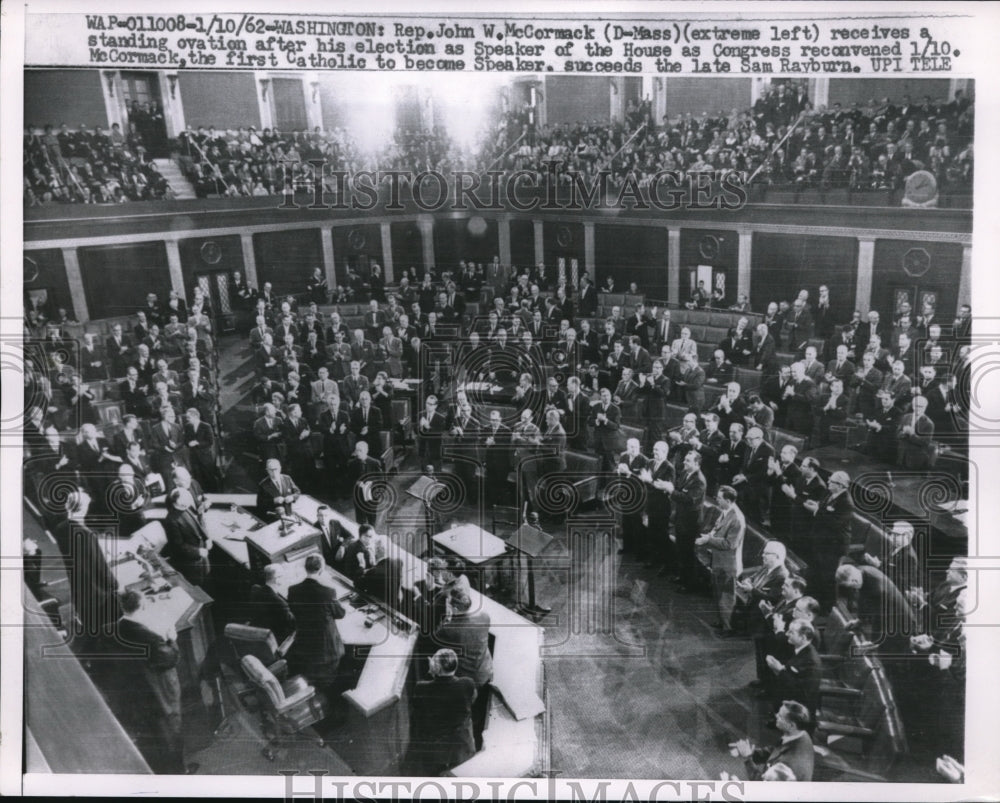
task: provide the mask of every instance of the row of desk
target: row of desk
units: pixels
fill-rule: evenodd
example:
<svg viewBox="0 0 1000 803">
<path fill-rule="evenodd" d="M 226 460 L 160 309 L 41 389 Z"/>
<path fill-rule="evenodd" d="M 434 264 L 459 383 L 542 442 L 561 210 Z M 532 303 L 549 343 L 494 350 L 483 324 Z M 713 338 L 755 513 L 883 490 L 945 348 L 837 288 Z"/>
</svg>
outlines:
<svg viewBox="0 0 1000 803">
<path fill-rule="evenodd" d="M 351 711 L 341 731 L 350 735 L 330 745 L 359 774 L 397 774 L 407 742 L 408 722 L 405 699 L 418 634 L 418 625 L 378 601 L 366 599 L 363 608 L 345 604 L 346 617 L 336 623 L 345 646 L 364 662 L 356 685 L 342 694 Z M 494 686 L 506 705 L 494 704 L 485 736 L 485 749 L 453 772 L 468 776 L 487 775 L 517 777 L 538 770 L 544 712 L 541 655 L 543 629 L 473 589 L 473 604 L 489 614 L 494 642 Z M 167 512 L 159 505 L 146 512 L 151 521 L 127 539 L 108 539 L 103 545 L 122 588 L 137 588 L 148 596 L 144 613 L 148 626 L 160 632 L 174 625 L 183 656 L 182 683 L 194 683 L 213 637 L 209 608 L 213 600 L 155 556 L 167 542 L 161 521 Z M 204 514 L 204 528 L 213 545 L 210 556 L 213 574 L 219 565 L 228 564 L 255 581 L 263 564 L 283 564 L 282 582 L 289 586 L 305 578 L 304 563 L 307 554 L 319 551 L 318 500 L 303 494 L 292 506 L 289 521 L 264 523 L 248 510 L 257 500 L 250 494 L 206 494 L 210 507 Z M 434 545 L 460 555 L 472 565 L 482 565 L 507 553 L 506 542 L 474 525 L 463 525 L 433 536 Z M 427 576 L 426 562 L 391 543 L 387 553 L 403 563 L 402 585 L 407 588 Z M 350 580 L 328 566 L 325 579 L 342 600 L 357 594 Z M 342 528 L 356 535 L 359 525 L 332 509 L 329 514 Z M 373 623 L 365 623 L 373 604 L 386 614 Z"/>
</svg>

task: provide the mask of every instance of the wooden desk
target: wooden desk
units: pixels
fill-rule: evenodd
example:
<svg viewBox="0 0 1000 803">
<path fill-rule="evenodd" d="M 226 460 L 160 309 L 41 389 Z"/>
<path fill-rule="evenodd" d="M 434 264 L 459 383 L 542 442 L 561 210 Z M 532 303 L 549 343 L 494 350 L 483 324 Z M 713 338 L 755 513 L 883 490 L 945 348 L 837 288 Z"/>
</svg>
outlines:
<svg viewBox="0 0 1000 803">
<path fill-rule="evenodd" d="M 214 638 L 214 630 L 209 610 L 214 600 L 202 589 L 190 583 L 170 566 L 169 562 L 158 556 L 145 564 L 153 569 L 152 576 L 135 555 L 149 546 L 155 554 L 167 541 L 160 522 L 152 522 L 134 533 L 129 539 L 99 539 L 112 571 L 119 583 L 119 591 L 135 590 L 145 595 L 146 602 L 140 618 L 144 625 L 162 635 L 172 626 L 176 631 L 181 657 L 178 669 L 182 687 L 189 689 L 198 686 L 200 667 Z"/>
<path fill-rule="evenodd" d="M 457 555 L 467 562 L 477 565 L 483 564 L 505 554 L 507 549 L 506 542 L 475 524 L 462 524 L 458 526 L 434 535 L 432 539 L 434 543 Z"/>
<path fill-rule="evenodd" d="M 939 483 L 947 498 L 939 501 L 952 501 L 958 494 L 947 494 L 946 489 L 955 483 L 951 475 L 944 472 L 926 471 L 920 472 L 878 462 L 861 453 L 833 446 L 827 446 L 804 453 L 801 457 L 812 456 L 821 463 L 821 473 L 826 479 L 832 471 L 843 469 L 852 477 L 852 493 L 857 509 L 863 513 L 878 505 L 858 504 L 859 497 L 871 500 L 873 496 L 887 504 L 886 514 L 894 510 L 897 516 L 904 515 L 915 521 L 926 521 L 944 551 L 936 554 L 965 554 L 969 527 L 949 513 L 936 511 L 927 507 L 925 498 L 928 485 L 935 484 L 937 477 L 943 478 Z M 857 485 L 854 480 L 865 475 L 876 481 L 868 485 Z M 891 473 L 893 486 L 889 489 L 886 484 Z"/>
</svg>

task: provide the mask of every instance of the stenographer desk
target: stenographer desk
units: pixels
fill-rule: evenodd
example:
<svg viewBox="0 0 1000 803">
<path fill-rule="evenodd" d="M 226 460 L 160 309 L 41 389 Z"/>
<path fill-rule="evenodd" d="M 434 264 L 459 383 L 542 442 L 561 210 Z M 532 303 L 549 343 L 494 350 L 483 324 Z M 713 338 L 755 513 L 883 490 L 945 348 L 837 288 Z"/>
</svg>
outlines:
<svg viewBox="0 0 1000 803">
<path fill-rule="evenodd" d="M 328 567 L 323 580 L 334 588 L 348 615 L 337 623 L 343 642 L 358 663 L 363 662 L 356 684 L 341 695 L 347 704 L 347 719 L 328 736 L 327 743 L 358 775 L 399 775 L 409 742 L 409 689 L 415 681 L 414 650 L 419 632 L 415 623 L 378 601 L 356 592 L 350 580 Z M 455 775 L 516 777 L 536 773 L 543 763 L 544 696 L 541 658 L 542 628 L 473 590 L 473 603 L 490 614 L 494 649 L 494 686 L 503 703 L 494 698 L 484 739 L 485 749 L 452 771 Z M 239 569 L 245 587 L 259 579 L 255 568 L 263 558 L 284 564 L 283 581 L 290 586 L 304 577 L 304 557 L 318 548 L 317 511 L 322 503 L 304 494 L 290 507 L 295 520 L 281 536 L 279 522 L 264 523 L 249 511 L 256 497 L 244 494 L 206 494 L 210 507 L 204 514 L 204 528 L 213 545 L 210 558 L 214 575 L 224 562 Z M 403 563 L 403 584 L 409 586 L 428 575 L 425 562 L 395 545 L 388 545 L 388 553 Z M 341 527 L 356 536 L 359 525 L 332 509 L 329 514 Z M 368 628 L 364 621 L 375 611 L 383 616 Z M 164 515 L 154 509 L 152 517 Z"/>
</svg>

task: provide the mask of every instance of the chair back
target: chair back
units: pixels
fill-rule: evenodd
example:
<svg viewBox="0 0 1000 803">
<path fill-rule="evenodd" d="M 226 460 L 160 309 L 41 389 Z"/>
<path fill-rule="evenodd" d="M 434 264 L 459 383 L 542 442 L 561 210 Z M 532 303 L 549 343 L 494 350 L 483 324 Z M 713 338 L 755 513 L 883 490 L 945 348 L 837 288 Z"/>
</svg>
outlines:
<svg viewBox="0 0 1000 803">
<path fill-rule="evenodd" d="M 285 699 L 284 691 L 276 678 L 255 655 L 244 655 L 241 660 L 241 666 L 248 679 L 259 689 L 263 692 L 271 707 L 275 709 L 280 709 Z"/>
<path fill-rule="evenodd" d="M 241 660 L 247 655 L 253 656 L 265 666 L 269 666 L 277 660 L 277 644 L 275 636 L 269 629 L 249 626 L 237 623 L 230 623 L 225 626 L 224 633 L 226 640 L 231 646 L 237 660 Z"/>
</svg>

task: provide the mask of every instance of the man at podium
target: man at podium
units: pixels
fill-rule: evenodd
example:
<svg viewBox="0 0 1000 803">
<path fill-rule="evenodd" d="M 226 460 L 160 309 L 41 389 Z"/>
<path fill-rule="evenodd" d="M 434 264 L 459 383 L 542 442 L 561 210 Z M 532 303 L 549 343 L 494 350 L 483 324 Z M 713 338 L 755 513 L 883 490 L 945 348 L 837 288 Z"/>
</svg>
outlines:
<svg viewBox="0 0 1000 803">
<path fill-rule="evenodd" d="M 301 492 L 291 477 L 282 473 L 280 461 L 272 457 L 266 463 L 267 477 L 260 482 L 256 504 L 257 514 L 261 518 L 280 513 L 290 516 L 292 503 L 298 499 Z"/>
</svg>

